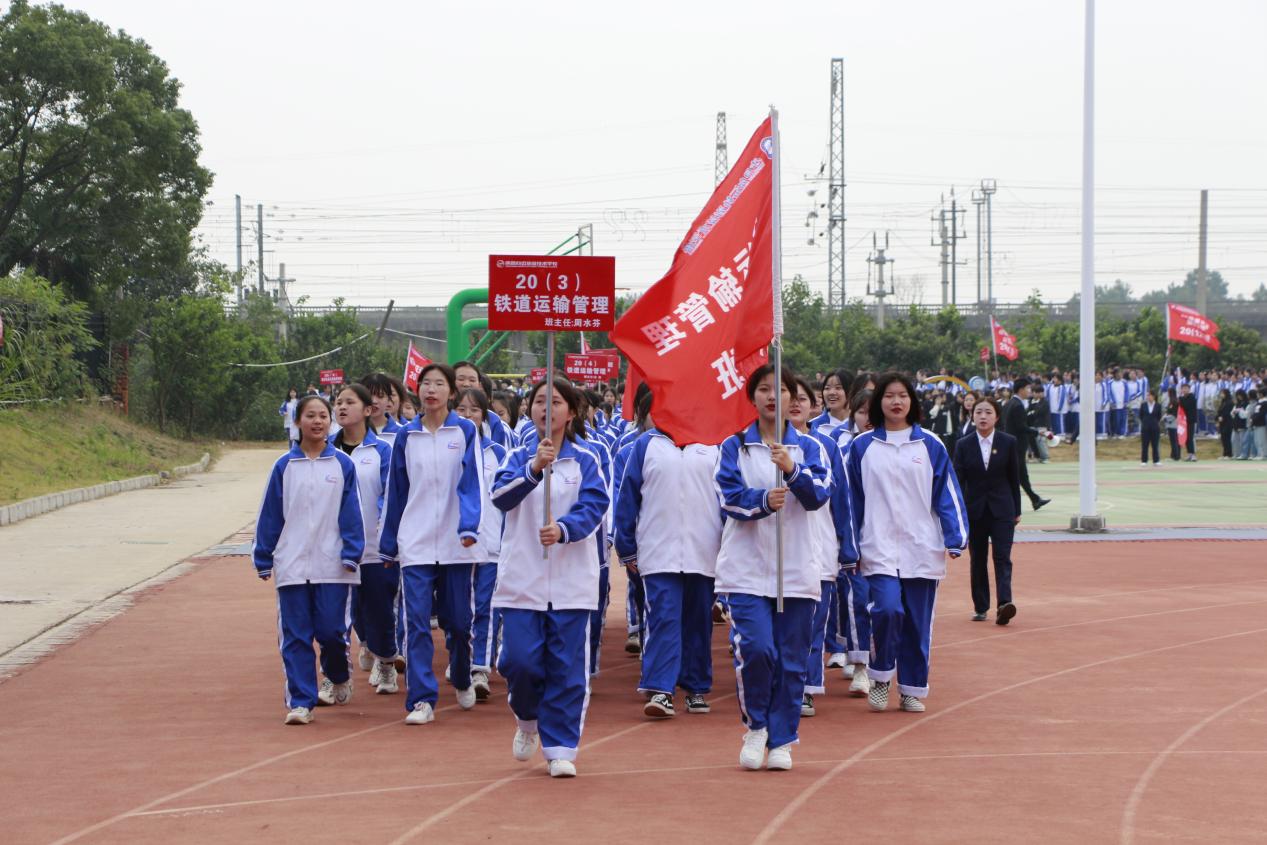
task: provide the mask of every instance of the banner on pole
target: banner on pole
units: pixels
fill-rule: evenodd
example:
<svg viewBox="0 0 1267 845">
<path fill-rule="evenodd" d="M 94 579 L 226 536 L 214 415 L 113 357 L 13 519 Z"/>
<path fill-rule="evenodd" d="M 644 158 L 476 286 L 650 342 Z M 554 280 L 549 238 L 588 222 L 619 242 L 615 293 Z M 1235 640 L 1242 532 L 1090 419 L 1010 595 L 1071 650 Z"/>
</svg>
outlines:
<svg viewBox="0 0 1267 845">
<path fill-rule="evenodd" d="M 408 348 L 405 365 L 404 380 L 405 386 L 410 392 L 417 393 L 419 380 L 422 369 L 433 361 L 425 356 L 413 345 L 411 340 Z"/>
<path fill-rule="evenodd" d="M 1181 445 L 1187 443 L 1188 427 L 1188 422 L 1185 410 L 1180 406 L 1177 411 L 1176 418 L 1177 439 Z"/>
<path fill-rule="evenodd" d="M 767 347 L 774 335 L 772 215 L 774 138 L 771 120 L 766 118 L 751 137 L 732 169 L 717 187 L 675 252 L 670 270 L 628 310 L 608 335 L 630 363 L 629 385 L 639 375 L 653 390 L 655 423 L 680 446 L 690 443 L 717 444 L 752 421 L 756 414 L 744 391 L 748 375 L 767 360 Z M 623 410 L 627 415 L 633 410 L 627 396 Z"/>
<path fill-rule="evenodd" d="M 531 369 L 529 372 L 529 381 L 533 383 L 544 381 L 547 371 L 545 367 L 537 367 Z"/>
<path fill-rule="evenodd" d="M 980 360 L 983 362 L 988 362 L 990 355 L 990 347 L 982 347 L 980 351 Z"/>
<path fill-rule="evenodd" d="M 1174 303 L 1167 303 L 1167 339 L 1201 345 L 1216 351 L 1220 350 L 1220 343 L 1217 336 L 1219 329 L 1218 325 L 1195 309 Z"/>
<path fill-rule="evenodd" d="M 344 371 L 341 369 L 330 369 L 328 370 L 321 370 L 319 374 L 319 383 L 324 386 L 340 384 L 344 382 Z"/>
<path fill-rule="evenodd" d="M 991 316 L 990 318 L 993 348 L 996 354 L 1010 361 L 1018 360 L 1019 352 L 1015 337 L 1010 334 Z"/>
<path fill-rule="evenodd" d="M 615 304 L 615 258 L 607 256 L 565 256 L 489 255 L 488 325 L 489 331 L 570 331 L 589 330 L 608 331 L 614 326 Z"/>
<path fill-rule="evenodd" d="M 575 381 L 592 383 L 606 381 L 616 378 L 619 371 L 619 358 L 615 356 L 595 354 L 564 354 L 564 367 L 567 377 Z"/>
</svg>

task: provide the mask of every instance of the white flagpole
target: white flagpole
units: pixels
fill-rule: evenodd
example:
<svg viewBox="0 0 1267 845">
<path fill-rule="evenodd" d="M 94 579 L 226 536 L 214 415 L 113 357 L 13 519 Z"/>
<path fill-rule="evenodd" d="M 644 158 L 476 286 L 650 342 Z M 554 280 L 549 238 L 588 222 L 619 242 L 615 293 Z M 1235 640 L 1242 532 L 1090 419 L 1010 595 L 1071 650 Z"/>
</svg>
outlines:
<svg viewBox="0 0 1267 845">
<path fill-rule="evenodd" d="M 770 111 L 773 147 L 771 180 L 772 184 L 772 214 L 771 223 L 772 259 L 771 263 L 773 311 L 773 360 L 774 372 L 776 439 L 781 443 L 783 438 L 784 424 L 782 401 L 782 363 L 781 336 L 783 332 L 783 315 L 781 299 L 781 196 L 780 185 L 781 159 L 777 109 L 772 104 Z M 782 510 L 775 513 L 776 539 L 776 612 L 782 613 L 784 604 L 784 551 Z M 783 472 L 776 467 L 775 476 L 775 487 L 783 486 Z"/>
<path fill-rule="evenodd" d="M 1079 355 L 1079 372 L 1085 383 L 1094 384 L 1095 362 L 1094 211 L 1094 36 L 1095 0 L 1085 0 L 1084 50 L 1083 135 L 1083 151 L 1081 238 L 1080 346 Z M 1084 412 L 1080 415 L 1079 438 L 1079 512 L 1072 522 L 1071 528 L 1078 531 L 1104 531 L 1104 519 L 1096 513 L 1096 468 L 1095 407 L 1094 403 L 1090 413 Z"/>
</svg>

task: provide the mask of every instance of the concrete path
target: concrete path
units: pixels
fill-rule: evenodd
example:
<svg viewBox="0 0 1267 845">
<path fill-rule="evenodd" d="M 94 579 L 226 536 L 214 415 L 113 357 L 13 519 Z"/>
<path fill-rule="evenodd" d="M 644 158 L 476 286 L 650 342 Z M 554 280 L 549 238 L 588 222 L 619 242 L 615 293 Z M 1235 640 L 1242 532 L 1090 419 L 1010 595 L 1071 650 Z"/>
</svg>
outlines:
<svg viewBox="0 0 1267 845">
<path fill-rule="evenodd" d="M 96 622 L 109 599 L 168 570 L 238 531 L 255 518 L 269 468 L 281 453 L 281 449 L 243 449 L 226 452 L 209 472 L 186 477 L 162 486 L 81 503 L 0 529 L 0 677 L 6 664 L 30 662 L 15 659 L 18 649 L 41 635 L 82 615 L 92 616 L 86 623 Z"/>
</svg>

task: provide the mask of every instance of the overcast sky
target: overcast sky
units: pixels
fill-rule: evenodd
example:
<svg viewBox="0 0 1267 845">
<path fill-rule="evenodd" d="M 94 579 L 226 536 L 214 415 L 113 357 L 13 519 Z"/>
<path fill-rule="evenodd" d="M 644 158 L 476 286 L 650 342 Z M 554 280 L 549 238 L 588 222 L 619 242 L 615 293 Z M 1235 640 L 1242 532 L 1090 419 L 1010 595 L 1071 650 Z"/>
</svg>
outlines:
<svg viewBox="0 0 1267 845">
<path fill-rule="evenodd" d="M 214 257 L 234 266 L 234 194 L 243 196 L 245 258 L 255 255 L 254 205 L 265 205 L 265 270 L 271 279 L 284 261 L 293 297 L 361 303 L 441 304 L 458 289 L 483 285 L 489 252 L 545 252 L 584 224 L 594 224 L 596 252 L 617 256 L 618 285 L 640 292 L 662 275 L 677 244 L 712 190 L 715 114 L 727 112 L 731 162 L 773 102 L 782 114 L 784 268 L 826 291 L 827 249 L 823 225 L 806 228 L 807 213 L 826 196 L 826 181 L 815 181 L 828 149 L 830 60 L 845 59 L 846 296 L 864 295 L 872 232 L 889 232 L 901 298 L 941 302 L 940 270 L 929 217 L 952 187 L 968 209 L 957 277 L 960 303 L 976 300 L 976 218 L 968 196 L 983 177 L 998 180 L 993 202 L 995 298 L 1019 302 L 1037 288 L 1048 301 L 1068 299 L 1079 283 L 1083 4 L 1081 0 L 836 2 L 451 3 L 241 2 L 190 5 L 137 0 L 69 0 L 96 18 L 147 41 L 184 85 L 183 102 L 201 125 L 204 164 L 216 174 L 201 234 Z M 1199 189 L 1211 189 L 1209 264 L 1246 296 L 1267 276 L 1267 4 L 1257 0 L 1099 0 L 1097 30 L 1097 280 L 1123 279 L 1139 293 L 1179 280 L 1196 264 Z"/>
</svg>

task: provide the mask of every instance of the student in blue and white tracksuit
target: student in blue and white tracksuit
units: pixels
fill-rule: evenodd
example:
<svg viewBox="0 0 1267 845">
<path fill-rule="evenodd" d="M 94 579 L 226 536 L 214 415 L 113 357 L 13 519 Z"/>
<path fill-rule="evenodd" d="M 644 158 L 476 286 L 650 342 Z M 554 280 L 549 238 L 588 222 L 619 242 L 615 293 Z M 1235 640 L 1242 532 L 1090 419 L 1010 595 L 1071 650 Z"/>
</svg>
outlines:
<svg viewBox="0 0 1267 845">
<path fill-rule="evenodd" d="M 869 581 L 874 645 L 869 670 L 872 686 L 868 698 L 872 710 L 883 711 L 887 706 L 891 681 L 897 676 L 902 710 L 922 713 L 929 690 L 930 651 L 937 586 L 946 573 L 945 555 L 958 558 L 967 542 L 967 515 L 951 461 L 940 438 L 919 428 L 920 408 L 909 380 L 896 372 L 879 376 L 869 415 L 875 428 L 852 441 L 846 467 L 854 502 L 853 512 L 859 539 L 860 569 Z"/>
<path fill-rule="evenodd" d="M 851 680 L 849 694 L 855 696 L 866 696 L 871 689 L 867 667 L 870 657 L 872 634 L 870 611 L 870 593 L 868 581 L 858 570 L 858 566 L 842 566 L 837 576 L 838 616 L 838 635 L 846 647 L 847 665 L 841 670 L 844 677 Z M 851 497 L 847 512 L 844 507 L 837 507 L 835 494 L 833 500 L 834 513 L 849 513 L 852 520 L 852 494 L 848 487 L 847 463 L 849 454 L 849 444 L 859 435 L 872 429 L 869 414 L 872 391 L 864 389 L 851 398 L 851 429 L 838 429 L 837 442 L 840 452 L 842 470 L 846 486 L 837 488 L 836 495 L 842 492 Z M 858 547 L 853 525 L 846 526 L 837 518 L 836 525 L 843 554 L 841 562 L 849 562 L 857 558 L 848 554 L 848 549 Z"/>
<path fill-rule="evenodd" d="M 740 756 L 743 768 L 785 770 L 791 767 L 791 745 L 797 741 L 815 608 L 821 596 L 820 571 L 814 559 L 809 513 L 822 507 L 830 497 L 828 469 L 817 460 L 818 446 L 784 423 L 782 437 L 776 439 L 776 390 L 782 390 L 785 406 L 794 387 L 792 374 L 786 369 L 777 383 L 772 364 L 757 368 L 746 383 L 747 398 L 756 406 L 758 421 L 722 442 L 715 478 L 726 520 L 716 571 L 715 589 L 729 607 L 741 718 L 747 727 Z M 776 613 L 777 578 L 776 521 L 772 516 L 782 510 L 784 542 L 784 612 Z M 783 475 L 783 486 L 775 487 L 776 466 Z"/>
<path fill-rule="evenodd" d="M 645 593 L 646 620 L 639 691 L 649 696 L 643 714 L 660 718 L 674 716 L 674 689 L 683 688 L 687 713 L 707 713 L 711 709 L 705 697 L 712 687 L 711 641 L 715 567 L 722 535 L 722 521 L 713 480 L 719 447 L 700 444 L 676 445 L 671 438 L 652 427 L 630 444 L 615 508 L 615 548 L 623 565 L 640 574 Z M 639 414 L 652 424 L 650 414 Z M 651 395 L 644 400 L 650 410 Z"/>
<path fill-rule="evenodd" d="M 380 695 L 398 692 L 397 672 L 394 663 L 398 646 L 396 634 L 396 603 L 399 586 L 399 568 L 382 562 L 378 552 L 378 536 L 392 448 L 378 438 L 368 422 L 374 401 L 367 389 L 359 383 L 343 386 L 335 399 L 335 415 L 341 430 L 330 438 L 330 443 L 353 460 L 356 470 L 362 517 L 365 528 L 365 547 L 362 559 L 360 584 L 353 592 L 353 615 L 362 644 L 372 662 L 369 682 Z"/>
<path fill-rule="evenodd" d="M 839 545 L 834 511 L 839 501 L 845 508 L 844 519 L 850 523 L 848 495 L 837 496 L 837 491 L 844 482 L 843 468 L 836 443 L 822 429 L 812 432 L 808 430 L 809 412 L 813 405 L 813 389 L 804 379 L 796 377 L 796 391 L 791 397 L 787 417 L 797 432 L 808 437 L 820 450 L 816 460 L 828 468 L 832 507 L 821 508 L 809 514 L 813 545 L 813 556 L 820 573 L 820 598 L 813 620 L 813 630 L 801 716 L 810 718 L 816 714 L 813 696 L 825 694 L 824 648 L 829 632 L 837 623 L 831 612 L 837 602 L 836 583 L 839 568 Z"/>
<path fill-rule="evenodd" d="M 627 433 L 617 438 L 612 465 L 612 475 L 611 494 L 613 503 L 618 502 L 620 488 L 634 444 L 640 435 L 650 427 L 649 415 L 652 395 L 649 389 L 639 393 L 636 403 L 634 424 Z M 646 601 L 645 586 L 638 566 L 626 566 L 626 624 L 627 634 L 625 650 L 629 654 L 641 654 L 645 628 L 645 615 Z"/>
<path fill-rule="evenodd" d="M 296 409 L 301 441 L 276 462 L 269 477 L 256 526 L 252 560 L 259 578 L 276 580 L 278 604 L 278 636 L 285 677 L 286 724 L 309 724 L 319 696 L 313 640 L 320 646 L 320 658 L 333 703 L 346 704 L 351 700 L 352 688 L 348 650 L 352 586 L 358 583 L 365 536 L 354 463 L 326 441 L 331 422 L 330 405 L 322 398 L 311 394 L 299 400 Z"/>
<path fill-rule="evenodd" d="M 403 602 L 402 624 L 406 641 L 407 724 L 423 724 L 432 721 L 439 688 L 432 667 L 434 648 L 429 626 L 434 597 L 438 599 L 437 616 L 451 643 L 449 658 L 450 683 L 456 688 L 459 707 L 470 710 L 477 699 L 471 681 L 471 640 L 474 565 L 488 558 L 478 539 L 483 510 L 482 451 L 476 426 L 449 409 L 457 390 L 452 368 L 434 362 L 423 367 L 418 383 L 423 412 L 398 433 L 392 456 L 379 550 L 384 560 L 400 562 Z"/>
<path fill-rule="evenodd" d="M 574 777 L 575 763 L 589 699 L 590 627 L 598 602 L 599 562 L 594 543 L 610 504 L 606 482 L 594 453 L 577 445 L 571 426 L 581 406 L 575 389 L 561 378 L 547 391 L 544 384 L 535 385 L 527 398 L 530 415 L 539 432 L 535 444 L 514 449 L 497 472 L 492 495 L 493 504 L 506 515 L 493 606 L 502 616 L 503 635 L 496 668 L 508 683 L 508 703 L 518 722 L 511 751 L 516 760 L 528 761 L 541 746 L 551 777 Z M 551 399 L 551 436 L 544 438 L 547 396 Z M 544 472 L 549 471 L 549 521 L 546 525 L 546 488 Z"/>
<path fill-rule="evenodd" d="M 483 519 L 480 530 L 481 540 L 489 560 L 478 564 L 475 569 L 474 586 L 474 617 L 472 629 L 472 680 L 478 701 L 486 701 L 490 693 L 489 673 L 491 672 L 498 638 L 498 621 L 492 612 L 491 603 L 497 572 L 497 559 L 500 555 L 503 514 L 491 503 L 491 495 L 496 473 L 508 453 L 500 444 L 481 435 L 481 444 L 483 451 Z M 487 399 L 480 389 L 467 389 L 460 393 L 456 409 L 457 413 L 482 428 L 483 422 L 493 416 Z"/>
</svg>

